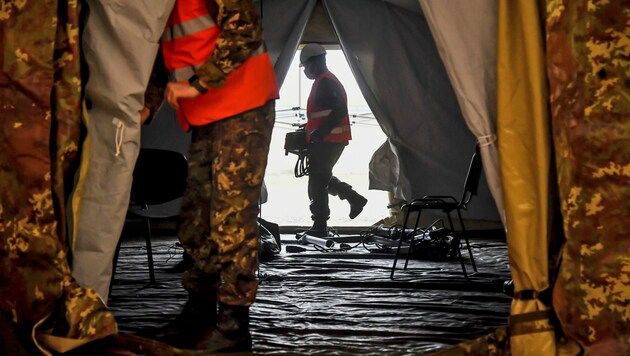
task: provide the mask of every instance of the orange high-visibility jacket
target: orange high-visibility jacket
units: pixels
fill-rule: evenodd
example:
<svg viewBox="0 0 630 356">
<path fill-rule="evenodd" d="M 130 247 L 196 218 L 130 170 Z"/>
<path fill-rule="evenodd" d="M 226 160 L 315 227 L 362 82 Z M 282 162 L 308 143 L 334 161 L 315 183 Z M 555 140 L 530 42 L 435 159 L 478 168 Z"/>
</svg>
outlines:
<svg viewBox="0 0 630 356">
<path fill-rule="evenodd" d="M 219 88 L 208 88 L 208 92 L 191 99 L 179 99 L 180 108 L 177 113 L 180 124 L 186 131 L 191 126 L 205 125 L 262 106 L 268 101 L 279 97 L 279 90 L 272 64 L 263 44 L 255 53 L 235 70 L 227 76 L 225 84 Z M 162 46 L 166 68 L 170 71 L 171 80 L 178 81 L 188 80 L 212 55 L 221 30 L 216 24 L 209 12 L 205 0 L 180 0 L 175 3 L 162 39 Z"/>
<path fill-rule="evenodd" d="M 323 107 L 319 107 L 315 101 L 315 97 L 320 83 L 325 78 L 335 81 L 341 89 L 342 99 L 344 101 L 344 105 L 347 105 L 347 96 L 342 85 L 335 75 L 328 71 L 325 71 L 318 75 L 313 84 L 307 103 L 307 122 L 305 128 L 307 132 L 307 141 L 310 141 L 310 134 L 320 126 L 328 117 L 332 111 L 332 109 Z M 323 142 L 344 142 L 351 139 L 351 135 L 350 124 L 348 114 L 342 120 L 329 134 L 323 138 Z"/>
</svg>

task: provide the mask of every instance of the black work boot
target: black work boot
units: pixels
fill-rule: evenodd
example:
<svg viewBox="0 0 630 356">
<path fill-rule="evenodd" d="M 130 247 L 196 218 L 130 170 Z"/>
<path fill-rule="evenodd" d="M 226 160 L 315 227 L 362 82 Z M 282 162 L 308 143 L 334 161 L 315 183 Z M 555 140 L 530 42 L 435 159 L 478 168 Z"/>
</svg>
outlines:
<svg viewBox="0 0 630 356">
<path fill-rule="evenodd" d="M 342 200 L 348 200 L 351 209 L 349 215 L 350 219 L 356 218 L 362 211 L 364 207 L 367 203 L 367 199 L 362 196 L 353 189 L 351 185 L 341 181 L 335 177 L 332 177 L 328 184 L 327 190 L 330 195 L 338 196 Z"/>
<path fill-rule="evenodd" d="M 351 210 L 350 211 L 349 215 L 350 219 L 354 219 L 355 218 L 362 212 L 364 207 L 367 203 L 367 199 L 355 191 L 353 191 L 348 197 L 347 199 L 350 205 Z"/>
<path fill-rule="evenodd" d="M 217 315 L 216 292 L 205 293 L 189 291 L 189 297 L 181 313 L 173 320 L 170 323 L 147 336 L 168 344 L 175 347 L 182 348 L 193 348 L 206 330 L 211 327 L 213 327 L 217 320 Z"/>
<path fill-rule="evenodd" d="M 319 219 L 315 218 L 312 227 L 305 231 L 305 233 L 311 236 L 318 237 L 328 237 L 327 223 L 327 219 Z"/>
<path fill-rule="evenodd" d="M 235 306 L 219 303 L 219 312 L 216 327 L 209 328 L 202 336 L 195 348 L 197 350 L 202 350 L 206 352 L 244 352 L 252 350 L 252 340 L 249 328 L 249 307 L 241 306 Z"/>
</svg>

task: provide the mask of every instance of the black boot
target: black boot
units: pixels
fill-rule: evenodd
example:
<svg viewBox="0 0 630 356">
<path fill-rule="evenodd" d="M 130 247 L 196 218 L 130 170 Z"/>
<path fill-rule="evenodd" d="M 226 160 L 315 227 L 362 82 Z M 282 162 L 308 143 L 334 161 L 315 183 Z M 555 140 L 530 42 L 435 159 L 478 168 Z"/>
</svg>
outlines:
<svg viewBox="0 0 630 356">
<path fill-rule="evenodd" d="M 362 211 L 364 207 L 367 203 L 367 199 L 355 191 L 353 191 L 347 199 L 350 205 L 351 210 L 350 211 L 349 215 L 350 219 L 353 219 L 357 217 Z"/>
<path fill-rule="evenodd" d="M 196 350 L 202 350 L 206 352 L 251 352 L 252 348 L 252 340 L 249 328 L 249 307 L 241 306 L 235 306 L 219 303 L 219 313 L 216 327 L 210 328 L 205 332 L 196 346 Z"/>
<path fill-rule="evenodd" d="M 217 315 L 216 292 L 214 291 L 203 293 L 189 291 L 189 297 L 182 311 L 177 317 L 164 327 L 143 336 L 150 337 L 178 348 L 193 348 L 207 329 L 213 327 L 217 320 Z"/>
<path fill-rule="evenodd" d="M 314 222 L 312 226 L 312 227 L 305 231 L 305 233 L 311 236 L 318 237 L 328 237 L 327 223 L 327 219 L 322 219 L 314 218 Z"/>
<path fill-rule="evenodd" d="M 334 196 L 338 196 L 342 200 L 348 200 L 351 209 L 349 215 L 350 219 L 356 218 L 362 211 L 364 207 L 367 203 L 367 199 L 362 196 L 354 190 L 353 190 L 351 185 L 341 181 L 333 176 L 330 180 L 328 184 L 327 189 L 328 193 Z"/>
</svg>

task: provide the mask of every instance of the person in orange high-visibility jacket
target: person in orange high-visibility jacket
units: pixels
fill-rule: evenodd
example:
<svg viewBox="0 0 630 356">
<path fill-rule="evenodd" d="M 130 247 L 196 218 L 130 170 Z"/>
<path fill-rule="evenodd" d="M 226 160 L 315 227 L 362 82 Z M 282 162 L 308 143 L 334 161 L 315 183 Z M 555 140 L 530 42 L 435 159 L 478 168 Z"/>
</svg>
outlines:
<svg viewBox="0 0 630 356">
<path fill-rule="evenodd" d="M 252 349 L 249 328 L 249 307 L 254 301 L 257 289 L 258 245 L 258 229 L 256 219 L 275 114 L 275 101 L 278 97 L 278 87 L 272 65 L 263 43 L 261 21 L 251 0 L 177 0 L 161 41 L 164 61 L 171 77 L 163 96 L 176 111 L 183 129 L 192 129 L 192 141 L 189 157 L 189 173 L 178 230 L 178 237 L 186 252 L 194 258 L 193 267 L 184 273 L 183 284 L 189 293 L 189 298 L 181 314 L 155 336 L 175 346 L 210 351 L 240 351 Z"/>
<path fill-rule="evenodd" d="M 336 196 L 343 200 L 347 200 L 350 205 L 350 212 L 349 217 L 353 219 L 362 211 L 368 200 L 358 193 L 348 184 L 341 181 L 332 174 L 332 169 L 338 160 L 351 137 L 350 124 L 348 114 L 346 94 L 342 84 L 327 68 L 325 56 L 326 52 L 324 48 L 318 44 L 311 43 L 304 47 L 300 55 L 300 61 L 306 76 L 314 81 L 307 103 L 307 122 L 305 127 L 309 144 L 309 169 L 308 193 L 310 200 L 310 210 L 312 214 L 313 226 L 305 232 L 310 236 L 324 237 L 328 236 L 327 223 L 330 214 L 328 194 Z"/>
</svg>

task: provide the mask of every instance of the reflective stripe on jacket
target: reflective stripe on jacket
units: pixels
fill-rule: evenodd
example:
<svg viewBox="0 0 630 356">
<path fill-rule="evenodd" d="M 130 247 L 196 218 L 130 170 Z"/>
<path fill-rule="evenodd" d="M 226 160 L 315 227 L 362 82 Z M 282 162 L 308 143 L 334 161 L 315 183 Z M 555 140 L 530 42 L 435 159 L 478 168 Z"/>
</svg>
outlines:
<svg viewBox="0 0 630 356">
<path fill-rule="evenodd" d="M 342 99 L 345 105 L 347 105 L 347 96 L 342 85 L 335 75 L 328 71 L 325 71 L 318 75 L 313 84 L 307 103 L 307 123 L 305 128 L 307 132 L 307 141 L 310 141 L 310 134 L 319 127 L 328 118 L 332 111 L 332 109 L 318 106 L 315 99 L 319 85 L 323 79 L 330 79 L 337 83 L 341 89 Z M 348 114 L 342 120 L 328 135 L 323 138 L 323 142 L 344 142 L 351 139 L 351 135 L 350 124 Z"/>
<path fill-rule="evenodd" d="M 188 130 L 190 126 L 200 126 L 239 114 L 261 106 L 271 99 L 279 98 L 279 90 L 271 61 L 263 45 L 248 59 L 233 72 L 228 75 L 224 85 L 218 88 L 208 88 L 208 92 L 191 99 L 179 99 L 180 108 L 177 113 L 179 121 L 183 128 Z M 181 0 L 176 2 L 167 24 L 162 40 L 162 45 L 165 63 L 172 80 L 177 82 L 187 80 L 211 57 L 221 31 L 209 12 L 205 0 Z"/>
</svg>

